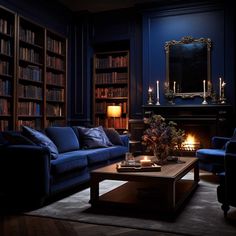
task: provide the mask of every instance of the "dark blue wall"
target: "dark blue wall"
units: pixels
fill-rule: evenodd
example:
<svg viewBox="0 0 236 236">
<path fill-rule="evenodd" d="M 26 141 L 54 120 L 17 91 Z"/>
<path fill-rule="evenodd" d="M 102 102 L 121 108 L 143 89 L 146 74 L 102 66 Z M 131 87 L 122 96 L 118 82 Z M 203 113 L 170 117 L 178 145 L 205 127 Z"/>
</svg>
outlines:
<svg viewBox="0 0 236 236">
<path fill-rule="evenodd" d="M 218 92 L 218 85 L 219 77 L 223 77 L 226 83 L 226 96 L 230 103 L 234 103 L 235 98 L 234 95 L 234 78 L 233 74 L 234 67 L 234 63 L 230 62 L 232 66 L 228 67 L 225 66 L 229 60 L 226 53 L 226 48 L 231 48 L 234 52 L 234 44 L 227 44 L 229 37 L 225 36 L 229 30 L 226 26 L 226 18 L 224 6 L 208 5 L 189 6 L 185 5 L 176 9 L 159 9 L 155 11 L 148 11 L 144 13 L 143 20 L 143 102 L 146 103 L 147 99 L 147 93 L 149 85 L 156 88 L 156 81 L 160 80 L 160 101 L 162 105 L 167 102 L 165 98 L 163 89 L 166 76 L 165 53 L 164 46 L 166 41 L 175 40 L 180 40 L 184 36 L 191 36 L 195 38 L 209 38 L 212 40 L 211 59 L 211 77 L 213 84 L 213 88 Z M 189 100 L 177 99 L 176 103 L 201 103 L 202 97 Z"/>
</svg>

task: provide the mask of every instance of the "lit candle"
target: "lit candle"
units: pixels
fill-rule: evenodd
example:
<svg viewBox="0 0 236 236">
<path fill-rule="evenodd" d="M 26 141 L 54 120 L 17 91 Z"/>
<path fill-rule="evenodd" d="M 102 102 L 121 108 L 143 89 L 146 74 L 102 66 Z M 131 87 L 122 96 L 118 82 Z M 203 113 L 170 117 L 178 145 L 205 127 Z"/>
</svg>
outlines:
<svg viewBox="0 0 236 236">
<path fill-rule="evenodd" d="M 219 81 L 219 97 L 221 100 L 221 92 L 222 84 L 222 80 L 220 76 Z"/>
<path fill-rule="evenodd" d="M 159 100 L 159 83 L 158 79 L 156 83 L 157 89 L 157 100 Z"/>
<path fill-rule="evenodd" d="M 152 91 L 151 87 L 149 87 L 148 92 L 151 93 Z"/>
<path fill-rule="evenodd" d="M 143 160 L 142 158 L 140 161 L 141 165 L 141 167 L 145 167 L 153 165 L 152 164 L 151 160 L 149 159 L 145 156 Z"/>
<path fill-rule="evenodd" d="M 205 80 L 203 80 L 203 95 L 205 98 L 206 93 L 205 95 L 206 91 L 206 87 Z"/>
<path fill-rule="evenodd" d="M 173 92 L 176 93 L 176 81 L 174 81 L 173 88 Z"/>
</svg>

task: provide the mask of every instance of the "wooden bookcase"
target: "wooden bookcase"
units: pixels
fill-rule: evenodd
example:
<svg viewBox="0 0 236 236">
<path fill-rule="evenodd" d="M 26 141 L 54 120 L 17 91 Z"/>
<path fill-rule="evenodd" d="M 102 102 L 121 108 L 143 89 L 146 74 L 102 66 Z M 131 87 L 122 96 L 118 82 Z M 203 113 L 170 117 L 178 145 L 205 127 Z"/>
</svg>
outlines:
<svg viewBox="0 0 236 236">
<path fill-rule="evenodd" d="M 7 9 L 0 7 L 0 131 L 7 130 L 20 130 L 22 125 L 27 125 L 33 128 L 40 129 L 54 125 L 65 125 L 67 119 L 66 114 L 67 104 L 66 106 L 67 54 L 67 39 L 64 37 L 22 16 L 18 16 Z"/>
<path fill-rule="evenodd" d="M 95 126 L 101 125 L 104 127 L 112 127 L 121 132 L 128 129 L 129 111 L 129 51 L 125 50 L 123 51 L 118 51 L 98 52 L 94 54 L 93 69 L 93 93 L 94 97 L 93 102 L 93 122 Z M 107 117 L 107 107 L 110 105 L 120 105 L 122 113 L 120 117 L 113 118 L 111 117 Z"/>
<path fill-rule="evenodd" d="M 15 107 L 14 105 L 15 93 L 14 95 L 15 87 L 15 75 L 16 71 L 15 67 L 16 63 L 16 31 L 15 27 L 16 23 L 16 14 L 0 6 L 0 131 L 8 130 L 14 128 L 14 111 Z"/>
</svg>

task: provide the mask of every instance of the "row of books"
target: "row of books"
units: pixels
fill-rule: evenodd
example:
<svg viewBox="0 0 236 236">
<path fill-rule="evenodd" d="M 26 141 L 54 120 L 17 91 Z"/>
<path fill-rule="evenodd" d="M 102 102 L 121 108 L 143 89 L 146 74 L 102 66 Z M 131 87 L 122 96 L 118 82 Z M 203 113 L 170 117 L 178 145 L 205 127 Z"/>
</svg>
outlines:
<svg viewBox="0 0 236 236">
<path fill-rule="evenodd" d="M 25 85 L 19 84 L 18 89 L 18 93 L 19 97 L 29 98 L 42 99 L 42 88 L 40 87 L 35 86 L 31 85 Z"/>
<path fill-rule="evenodd" d="M 0 115 L 9 115 L 10 113 L 10 104 L 9 100 L 5 99 L 0 99 Z"/>
<path fill-rule="evenodd" d="M 0 131 L 5 131 L 9 130 L 9 121 L 7 120 L 0 120 Z"/>
<path fill-rule="evenodd" d="M 19 78 L 29 80 L 37 81 L 41 82 L 42 80 L 42 69 L 36 66 L 32 66 L 28 65 L 30 66 L 24 67 L 19 66 Z"/>
<path fill-rule="evenodd" d="M 10 35 L 11 37 L 13 34 L 13 25 L 9 22 L 6 20 L 1 18 L 0 21 L 0 32 L 6 34 Z"/>
<path fill-rule="evenodd" d="M 46 78 L 47 84 L 58 85 L 63 86 L 64 82 L 64 74 L 56 74 L 52 72 L 47 72 L 46 74 Z"/>
<path fill-rule="evenodd" d="M 95 112 L 98 113 L 106 113 L 107 111 L 107 106 L 114 105 L 115 105 L 114 103 L 102 102 L 98 102 L 97 104 L 96 102 L 95 110 L 96 108 Z M 127 102 L 123 102 L 118 104 L 118 105 L 122 107 L 121 108 L 123 114 L 126 113 L 127 113 Z"/>
<path fill-rule="evenodd" d="M 12 51 L 11 42 L 8 40 L 1 39 L 0 42 L 0 53 L 5 54 L 9 56 L 13 55 L 12 54 Z"/>
<path fill-rule="evenodd" d="M 99 84 L 110 83 L 127 83 L 128 81 L 128 74 L 127 72 L 123 73 L 119 72 L 113 72 L 111 73 L 102 73 L 96 74 L 95 79 L 95 83 Z"/>
<path fill-rule="evenodd" d="M 20 59 L 23 60 L 29 61 L 34 63 L 38 63 L 38 65 L 41 61 L 41 58 L 39 53 L 33 49 L 29 48 L 21 47 L 20 50 Z"/>
<path fill-rule="evenodd" d="M 36 116 L 40 116 L 41 114 L 41 105 L 39 103 L 33 102 L 19 102 L 18 105 L 18 113 L 19 115 Z"/>
<path fill-rule="evenodd" d="M 56 101 L 64 101 L 64 89 L 58 89 L 54 88 L 52 89 L 47 89 L 46 92 L 46 96 L 47 100 Z"/>
<path fill-rule="evenodd" d="M 10 65 L 8 61 L 5 61 L 0 59 L 0 74 L 10 75 Z"/>
<path fill-rule="evenodd" d="M 96 117 L 95 120 L 96 126 L 101 125 L 105 127 L 112 127 L 116 129 L 127 129 L 128 122 L 128 118 L 127 117 L 123 118 L 124 117 L 116 118 L 103 118 L 103 119 L 99 117 Z"/>
<path fill-rule="evenodd" d="M 127 97 L 128 95 L 128 88 L 126 87 L 122 88 L 118 88 L 110 87 L 112 88 L 108 87 L 110 88 L 96 88 L 95 91 L 95 97 L 98 98 L 106 98 L 123 97 Z"/>
<path fill-rule="evenodd" d="M 32 128 L 40 130 L 41 128 L 41 119 L 27 120 L 21 120 L 21 119 L 16 122 L 18 123 L 17 126 L 20 131 L 21 129 L 21 127 L 24 126 L 28 126 Z"/>
<path fill-rule="evenodd" d="M 12 87 L 11 88 L 12 84 L 11 81 L 7 80 L 1 80 L 0 78 L 0 95 L 8 96 L 11 95 L 11 91 Z"/>
<path fill-rule="evenodd" d="M 35 44 L 35 32 L 29 29 L 26 29 L 21 26 L 20 29 L 19 35 L 20 39 L 20 40 L 33 44 Z"/>
<path fill-rule="evenodd" d="M 51 67 L 59 70 L 63 70 L 64 66 L 64 61 L 61 59 L 57 57 L 47 55 L 47 60 L 46 62 L 48 67 Z"/>
<path fill-rule="evenodd" d="M 61 117 L 62 115 L 62 107 L 59 105 L 57 105 L 47 104 L 46 111 L 47 116 L 57 116 Z"/>
<path fill-rule="evenodd" d="M 106 68 L 123 67 L 127 67 L 128 65 L 128 57 L 127 55 L 123 56 L 111 56 L 111 55 L 106 58 L 96 58 L 95 61 L 95 68 L 99 69 Z"/>
<path fill-rule="evenodd" d="M 51 38 L 49 37 L 47 37 L 47 48 L 48 50 L 53 52 L 56 53 L 61 54 L 63 53 L 62 48 L 62 42 Z"/>
</svg>

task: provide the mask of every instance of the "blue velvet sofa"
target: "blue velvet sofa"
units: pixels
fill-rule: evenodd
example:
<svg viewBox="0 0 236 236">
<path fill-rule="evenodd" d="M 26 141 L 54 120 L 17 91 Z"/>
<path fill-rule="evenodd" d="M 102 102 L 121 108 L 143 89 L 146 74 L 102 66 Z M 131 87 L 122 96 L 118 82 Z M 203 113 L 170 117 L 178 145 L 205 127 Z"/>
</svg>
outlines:
<svg viewBox="0 0 236 236">
<path fill-rule="evenodd" d="M 85 135 L 94 128 L 83 128 L 86 132 L 80 132 L 82 127 L 49 127 L 42 132 L 36 131 L 36 135 L 31 133 L 27 133 L 30 129 L 26 128 L 21 132 L 1 132 L 0 159 L 0 198 L 20 198 L 29 201 L 34 201 L 42 204 L 50 197 L 76 186 L 89 182 L 90 178 L 90 171 L 99 167 L 107 165 L 118 161 L 124 158 L 125 153 L 129 151 L 129 139 L 128 135 L 120 135 L 113 130 L 107 129 L 105 133 L 106 140 L 105 144 L 97 142 L 96 138 L 100 139 L 103 135 L 100 134 L 92 140 L 93 146 L 87 147 L 84 142 L 91 144 L 90 136 Z M 34 137 L 43 135 L 43 143 Z"/>
</svg>

